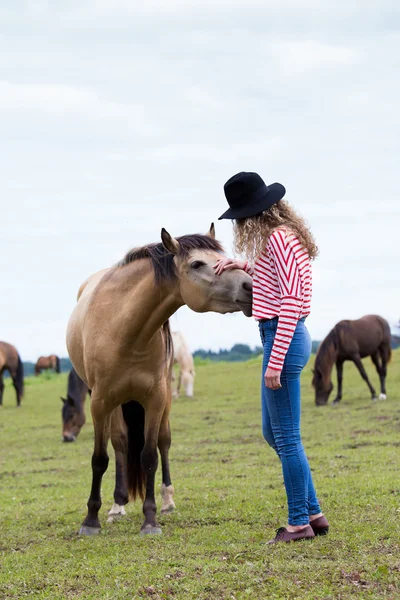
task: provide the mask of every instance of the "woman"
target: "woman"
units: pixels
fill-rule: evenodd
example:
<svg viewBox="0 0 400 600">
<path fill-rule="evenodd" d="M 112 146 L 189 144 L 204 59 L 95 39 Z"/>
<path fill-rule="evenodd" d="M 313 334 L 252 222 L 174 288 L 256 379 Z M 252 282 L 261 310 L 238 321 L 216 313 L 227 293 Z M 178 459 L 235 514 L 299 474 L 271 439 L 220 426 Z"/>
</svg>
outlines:
<svg viewBox="0 0 400 600">
<path fill-rule="evenodd" d="M 286 188 L 277 182 L 267 187 L 259 174 L 242 172 L 230 178 L 223 188 L 230 208 L 219 218 L 234 220 L 234 234 L 236 251 L 245 256 L 245 261 L 226 258 L 219 260 L 215 267 L 216 274 L 220 274 L 226 269 L 241 268 L 253 276 L 253 316 L 257 319 L 264 350 L 262 392 L 262 429 L 264 437 L 281 459 L 288 504 L 288 526 L 279 528 L 271 543 L 308 539 L 328 533 L 329 525 L 319 506 L 308 462 L 300 437 L 300 375 L 310 356 L 311 340 L 305 324 L 305 318 L 309 315 L 312 289 L 311 261 L 317 256 L 318 250 L 308 227 L 283 198 Z"/>
</svg>

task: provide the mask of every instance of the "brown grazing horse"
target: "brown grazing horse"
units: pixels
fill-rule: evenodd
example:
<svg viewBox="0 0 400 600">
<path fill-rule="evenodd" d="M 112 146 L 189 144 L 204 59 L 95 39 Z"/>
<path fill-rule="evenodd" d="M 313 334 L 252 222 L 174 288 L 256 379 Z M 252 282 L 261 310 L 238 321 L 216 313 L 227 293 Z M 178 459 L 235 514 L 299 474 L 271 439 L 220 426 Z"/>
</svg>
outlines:
<svg viewBox="0 0 400 600">
<path fill-rule="evenodd" d="M 252 278 L 241 270 L 227 270 L 220 276 L 216 275 L 213 267 L 223 251 L 212 226 L 207 235 L 186 235 L 176 239 L 163 229 L 161 234 L 162 242 L 131 250 L 118 265 L 93 275 L 80 287 L 77 305 L 69 321 L 67 333 L 67 345 L 70 357 L 75 369 L 91 391 L 91 410 L 94 426 L 94 452 L 92 458 L 92 484 L 88 505 L 88 512 L 80 531 L 84 536 L 100 532 L 98 513 L 101 506 L 101 482 L 108 465 L 107 443 L 110 438 L 115 451 L 117 465 L 115 503 L 109 515 L 125 514 L 124 506 L 128 501 L 128 489 L 133 499 L 138 495 L 142 498 L 144 518 L 141 533 L 162 533 L 156 519 L 156 505 L 154 488 L 159 449 L 162 466 L 162 512 L 169 512 L 175 508 L 168 456 L 171 440 L 169 417 L 171 402 L 171 373 L 173 354 L 168 319 L 184 304 L 197 312 L 212 311 L 222 313 L 241 311 L 251 317 L 252 305 Z"/>
<path fill-rule="evenodd" d="M 68 377 L 67 398 L 60 397 L 63 403 L 62 410 L 62 434 L 64 442 L 71 442 L 75 441 L 86 421 L 85 412 L 85 404 L 86 396 L 89 390 L 85 383 L 81 379 L 72 367 Z"/>
<path fill-rule="evenodd" d="M 53 369 L 57 373 L 61 373 L 60 364 L 60 359 L 55 355 L 51 355 L 47 357 L 43 356 L 39 357 L 35 366 L 35 375 L 39 375 L 42 370 Z"/>
<path fill-rule="evenodd" d="M 368 385 L 373 400 L 377 400 L 375 389 L 370 382 L 361 360 L 363 358 L 370 356 L 379 375 L 381 388 L 380 399 L 386 399 L 385 381 L 387 373 L 387 365 L 391 357 L 391 334 L 388 322 L 378 315 L 369 315 L 356 320 L 344 320 L 337 323 L 320 345 L 315 359 L 314 374 L 312 383 L 316 391 L 315 400 L 316 405 L 325 405 L 333 388 L 331 377 L 332 368 L 336 363 L 338 384 L 337 396 L 333 402 L 335 404 L 341 400 L 342 394 L 343 362 L 347 360 L 353 361 L 357 367 L 362 377 Z"/>
<path fill-rule="evenodd" d="M 5 342 L 0 342 L 0 407 L 2 406 L 3 402 L 4 383 L 3 376 L 4 371 L 7 370 L 11 376 L 16 393 L 17 407 L 20 407 L 21 401 L 24 391 L 24 368 L 20 357 L 15 347 Z"/>
</svg>

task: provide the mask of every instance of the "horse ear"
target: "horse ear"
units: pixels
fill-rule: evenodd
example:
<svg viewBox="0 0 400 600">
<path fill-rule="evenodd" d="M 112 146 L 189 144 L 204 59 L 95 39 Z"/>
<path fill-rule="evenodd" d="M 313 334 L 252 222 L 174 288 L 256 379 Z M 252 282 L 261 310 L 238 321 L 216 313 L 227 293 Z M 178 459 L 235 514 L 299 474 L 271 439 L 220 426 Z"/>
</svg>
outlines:
<svg viewBox="0 0 400 600">
<path fill-rule="evenodd" d="M 64 405 L 67 401 L 68 400 L 62 397 L 60 397 L 60 398 Z"/>
<path fill-rule="evenodd" d="M 179 247 L 179 242 L 174 238 L 163 228 L 162 227 L 161 233 L 161 237 L 164 248 L 170 252 L 170 253 L 175 255 L 178 254 L 180 246 Z"/>
<path fill-rule="evenodd" d="M 212 238 L 215 239 L 215 228 L 214 223 L 211 223 L 210 229 L 209 230 L 207 234 L 206 234 L 207 236 Z"/>
<path fill-rule="evenodd" d="M 70 406 L 73 407 L 74 407 L 74 402 L 73 398 L 72 398 L 68 395 L 67 401 Z"/>
</svg>

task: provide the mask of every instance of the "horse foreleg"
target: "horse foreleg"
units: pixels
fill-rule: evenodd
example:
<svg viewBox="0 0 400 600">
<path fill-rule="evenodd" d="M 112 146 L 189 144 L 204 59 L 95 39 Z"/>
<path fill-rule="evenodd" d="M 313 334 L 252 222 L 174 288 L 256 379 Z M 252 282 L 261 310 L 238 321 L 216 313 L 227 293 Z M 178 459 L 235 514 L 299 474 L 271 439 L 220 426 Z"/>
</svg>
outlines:
<svg viewBox="0 0 400 600">
<path fill-rule="evenodd" d="M 127 465 L 128 437 L 127 428 L 122 413 L 121 406 L 113 411 L 111 418 L 111 442 L 114 448 L 115 456 L 116 473 L 114 495 L 114 503 L 108 514 L 108 522 L 113 522 L 116 518 L 126 515 L 125 506 L 129 500 L 127 481 Z"/>
<path fill-rule="evenodd" d="M 172 512 L 176 507 L 173 499 L 174 493 L 174 489 L 171 481 L 169 463 L 169 451 L 171 443 L 171 435 L 169 419 L 169 410 L 164 413 L 160 428 L 158 442 L 162 465 L 162 485 L 161 489 L 162 503 L 161 513 L 163 514 Z"/>
<path fill-rule="evenodd" d="M 341 360 L 337 360 L 336 362 L 337 376 L 338 387 L 337 391 L 337 395 L 333 402 L 333 404 L 337 404 L 342 398 L 342 392 L 343 370 L 343 361 Z"/>
<path fill-rule="evenodd" d="M 376 392 L 369 379 L 359 355 L 355 355 L 357 356 L 353 357 L 353 361 L 358 369 L 360 373 L 360 374 L 367 384 L 369 389 L 371 393 L 372 400 L 376 400 L 377 399 Z"/>
<path fill-rule="evenodd" d="M 141 529 L 141 534 L 161 534 L 161 529 L 156 520 L 155 481 L 155 477 L 158 465 L 158 457 L 157 448 L 162 412 L 157 404 L 152 408 L 146 408 L 145 413 L 145 443 L 140 457 L 142 469 L 146 476 L 146 486 L 145 499 L 143 505 L 143 511 L 145 519 Z M 149 398 L 149 405 L 153 402 Z"/>
<path fill-rule="evenodd" d="M 0 374 L 0 406 L 4 405 L 3 404 L 3 400 L 4 386 L 3 376 L 4 375 Z"/>
<path fill-rule="evenodd" d="M 100 532 L 101 527 L 99 522 L 98 515 L 101 505 L 101 486 L 102 478 L 107 469 L 109 460 L 107 452 L 107 447 L 109 432 L 108 421 L 110 416 L 102 414 L 102 405 L 98 408 L 94 404 L 92 399 L 92 414 L 94 426 L 94 435 L 95 439 L 94 446 L 94 451 L 92 457 L 92 485 L 90 494 L 87 505 L 88 509 L 87 515 L 80 529 L 80 535 L 94 535 Z"/>
<path fill-rule="evenodd" d="M 186 397 L 193 397 L 194 383 L 194 376 L 192 372 L 187 370 L 183 372 L 182 381 L 184 386 L 185 392 Z"/>
</svg>

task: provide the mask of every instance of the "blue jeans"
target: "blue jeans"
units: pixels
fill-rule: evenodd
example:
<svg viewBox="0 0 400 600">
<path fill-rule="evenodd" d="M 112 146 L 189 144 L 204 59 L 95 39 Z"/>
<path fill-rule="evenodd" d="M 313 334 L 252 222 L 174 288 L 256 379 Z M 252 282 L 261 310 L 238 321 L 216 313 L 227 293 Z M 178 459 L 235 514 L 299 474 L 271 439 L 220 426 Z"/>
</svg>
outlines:
<svg viewBox="0 0 400 600">
<path fill-rule="evenodd" d="M 316 495 L 309 466 L 300 435 L 300 375 L 308 361 L 311 353 L 311 338 L 302 318 L 298 323 L 286 356 L 281 375 L 281 388 L 277 390 L 268 389 L 264 382 L 264 376 L 272 349 L 278 323 L 278 317 L 270 320 L 259 323 L 260 335 L 264 350 L 261 391 L 262 405 L 262 430 L 264 438 L 277 453 L 281 461 L 288 503 L 288 524 L 293 525 L 304 525 L 309 523 L 309 515 L 320 513 L 320 508 Z"/>
</svg>

